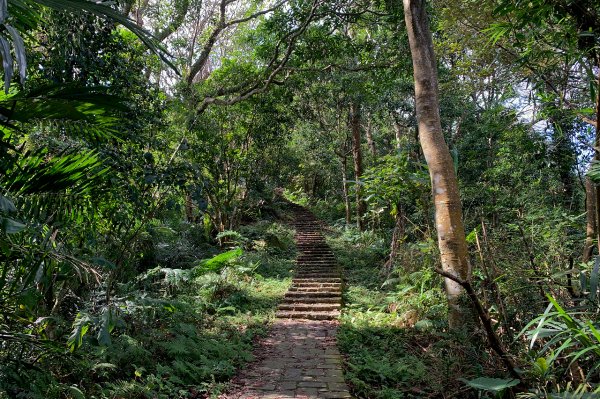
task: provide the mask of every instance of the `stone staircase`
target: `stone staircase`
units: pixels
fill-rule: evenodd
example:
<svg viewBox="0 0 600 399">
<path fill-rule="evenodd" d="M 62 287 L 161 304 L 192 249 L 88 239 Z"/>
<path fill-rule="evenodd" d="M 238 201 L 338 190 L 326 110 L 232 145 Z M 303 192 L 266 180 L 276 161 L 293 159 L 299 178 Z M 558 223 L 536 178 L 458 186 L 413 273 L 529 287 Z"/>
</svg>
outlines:
<svg viewBox="0 0 600 399">
<path fill-rule="evenodd" d="M 312 213 L 300 206 L 291 203 L 291 208 L 295 215 L 295 220 L 293 224 L 296 230 L 295 238 L 299 254 L 296 261 L 297 267 L 296 273 L 291 286 L 280 305 L 276 314 L 278 318 L 289 319 L 332 320 L 339 318 L 341 308 L 342 274 L 334 255 L 321 232 L 321 224 Z"/>
</svg>

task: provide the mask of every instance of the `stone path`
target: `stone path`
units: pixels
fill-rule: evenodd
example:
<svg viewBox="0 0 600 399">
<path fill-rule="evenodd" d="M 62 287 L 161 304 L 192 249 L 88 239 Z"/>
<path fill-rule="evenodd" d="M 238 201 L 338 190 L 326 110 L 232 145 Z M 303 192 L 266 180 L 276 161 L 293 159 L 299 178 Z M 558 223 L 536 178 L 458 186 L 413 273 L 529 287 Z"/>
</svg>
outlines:
<svg viewBox="0 0 600 399">
<path fill-rule="evenodd" d="M 256 360 L 233 381 L 234 391 L 220 398 L 225 399 L 240 399 L 263 398 L 276 399 L 299 398 L 352 398 L 343 378 L 341 356 L 337 348 L 335 336 L 338 324 L 336 320 L 340 313 L 342 284 L 341 271 L 332 252 L 321 233 L 320 224 L 312 214 L 300 206 L 291 205 L 295 215 L 296 241 L 299 254 L 297 260 L 297 270 L 291 286 L 277 312 L 278 320 L 274 323 L 269 337 L 262 341 L 260 347 L 255 353 Z"/>
</svg>

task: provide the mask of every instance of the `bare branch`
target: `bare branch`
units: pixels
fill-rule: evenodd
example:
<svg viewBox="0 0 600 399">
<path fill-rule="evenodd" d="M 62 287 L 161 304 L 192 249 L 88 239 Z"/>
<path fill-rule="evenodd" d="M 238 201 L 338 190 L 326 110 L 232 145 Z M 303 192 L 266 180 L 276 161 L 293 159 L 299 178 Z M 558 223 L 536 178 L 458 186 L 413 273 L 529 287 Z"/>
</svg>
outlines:
<svg viewBox="0 0 600 399">
<path fill-rule="evenodd" d="M 272 66 L 276 65 L 272 70 L 266 79 L 262 82 L 258 82 L 239 93 L 237 96 L 225 99 L 219 98 L 223 95 L 218 95 L 210 97 L 206 97 L 199 106 L 197 110 L 197 114 L 203 113 L 209 105 L 213 104 L 229 106 L 245 100 L 255 95 L 267 91 L 270 85 L 274 83 L 276 76 L 282 71 L 292 55 L 297 40 L 306 30 L 316 15 L 316 10 L 320 0 L 314 0 L 309 14 L 300 27 L 289 33 L 282 39 L 278 43 L 275 49 L 274 55 L 271 59 L 266 69 L 267 72 Z M 280 47 L 285 40 L 288 40 L 288 45 L 282 59 L 278 61 L 280 51 Z M 226 94 L 233 94 L 234 91 L 222 88 L 219 92 Z M 289 72 L 285 77 L 284 82 L 289 76 Z M 278 81 L 278 84 L 282 84 L 283 82 Z"/>
<path fill-rule="evenodd" d="M 289 0 L 283 0 L 277 3 L 273 6 L 269 8 L 252 14 L 246 17 L 230 21 L 226 21 L 226 14 L 227 6 L 238 0 L 221 0 L 219 7 L 219 20 L 217 24 L 204 45 L 198 59 L 194 62 L 190 68 L 189 74 L 187 78 L 187 83 L 191 85 L 193 82 L 196 76 L 205 66 L 209 58 L 210 53 L 215 45 L 218 38 L 224 30 L 232 26 L 247 22 L 260 16 L 273 12 L 287 2 Z"/>
<path fill-rule="evenodd" d="M 276 4 L 272 7 L 269 8 L 252 14 L 246 17 L 230 21 L 226 24 L 226 28 L 227 27 L 242 23 L 249 21 L 263 15 L 270 13 L 274 11 L 278 8 L 284 4 L 289 0 L 283 0 Z"/>
</svg>

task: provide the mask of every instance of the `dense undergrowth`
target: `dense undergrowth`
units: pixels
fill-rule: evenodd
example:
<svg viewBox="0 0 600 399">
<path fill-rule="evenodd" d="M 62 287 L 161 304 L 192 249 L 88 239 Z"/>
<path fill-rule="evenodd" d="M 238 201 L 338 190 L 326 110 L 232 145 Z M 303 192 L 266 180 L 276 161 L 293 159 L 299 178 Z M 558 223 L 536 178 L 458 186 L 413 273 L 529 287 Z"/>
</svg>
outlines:
<svg viewBox="0 0 600 399">
<path fill-rule="evenodd" d="M 71 304 L 77 313 L 72 327 L 67 320 L 41 319 L 31 322 L 29 331 L 23 331 L 31 340 L 16 339 L 3 345 L 0 354 L 3 359 L 0 366 L 0 398 L 184 398 L 203 397 L 218 394 L 240 366 L 252 358 L 251 352 L 256 338 L 265 334 L 273 318 L 276 305 L 287 289 L 295 255 L 291 230 L 280 223 L 268 220 L 241 227 L 238 232 L 223 235 L 231 249 L 212 246 L 197 237 L 196 227 L 185 223 L 153 230 L 155 266 L 118 285 L 115 293 L 108 304 L 103 296 L 93 304 Z"/>
<path fill-rule="evenodd" d="M 311 206 L 319 216 L 329 220 L 335 226 L 328 231 L 328 240 L 344 270 L 346 284 L 338 343 L 345 358 L 345 378 L 357 398 L 496 398 L 507 397 L 530 398 L 592 398 L 599 394 L 596 379 L 598 336 L 593 337 L 597 298 L 590 296 L 595 276 L 592 265 L 580 265 L 581 282 L 574 284 L 580 295 L 574 299 L 567 291 L 565 272 L 561 271 L 558 254 L 570 245 L 574 219 L 564 215 L 547 220 L 536 219 L 528 228 L 519 227 L 518 221 L 502 229 L 498 228 L 478 247 L 475 236 L 483 234 L 475 228 L 469 237 L 474 287 L 480 300 L 491 316 L 494 328 L 509 356 L 514 360 L 520 374 L 519 380 L 512 379 L 497 354 L 491 349 L 482 326 L 476 316 L 460 330 L 448 329 L 447 308 L 442 278 L 433 271 L 440 264 L 435 241 L 409 230 L 408 239 L 401 244 L 391 268 L 385 268 L 389 255 L 390 229 L 372 229 L 361 232 L 344 224 L 342 208 L 323 201 Z M 532 288 L 530 276 L 544 273 L 547 277 Z M 585 382 L 574 376 L 573 363 L 577 371 L 586 376 Z M 532 236 L 538 237 L 535 248 L 526 245 Z M 493 281 L 485 274 L 503 270 Z M 544 271 L 531 269 L 538 264 Z M 480 257 L 482 246 L 487 253 Z M 465 299 L 465 307 L 472 305 Z"/>
<path fill-rule="evenodd" d="M 351 229 L 333 231 L 329 241 L 345 271 L 346 285 L 344 299 L 345 305 L 337 341 L 345 357 L 345 376 L 355 395 L 360 398 L 382 398 L 469 397 L 468 392 L 458 378 L 470 378 L 482 372 L 482 365 L 489 360 L 480 339 L 448 332 L 446 324 L 446 306 L 440 279 L 426 265 L 427 255 L 423 248 L 409 248 L 411 263 L 406 263 L 401 275 L 390 277 L 383 273 L 380 266 L 385 262 L 386 250 L 385 240 L 372 233 L 360 233 Z"/>
</svg>

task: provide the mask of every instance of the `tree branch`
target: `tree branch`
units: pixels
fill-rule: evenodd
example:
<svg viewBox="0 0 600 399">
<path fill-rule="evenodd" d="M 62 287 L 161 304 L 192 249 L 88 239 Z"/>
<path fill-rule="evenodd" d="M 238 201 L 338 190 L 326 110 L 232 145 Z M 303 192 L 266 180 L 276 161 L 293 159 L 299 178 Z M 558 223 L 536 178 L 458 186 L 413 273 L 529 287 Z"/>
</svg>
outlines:
<svg viewBox="0 0 600 399">
<path fill-rule="evenodd" d="M 434 271 L 442 276 L 451 280 L 462 286 L 473 304 L 481 322 L 486 332 L 487 339 L 490 346 L 497 354 L 513 378 L 520 378 L 520 374 L 516 371 L 516 367 L 506 351 L 494 330 L 489 314 L 481 303 L 470 282 L 460 278 L 439 268 L 435 268 Z"/>
<path fill-rule="evenodd" d="M 187 79 L 187 83 L 191 85 L 197 75 L 205 66 L 209 58 L 210 53 L 222 31 L 232 26 L 249 21 L 258 17 L 274 11 L 289 0 L 283 0 L 277 3 L 273 6 L 269 8 L 252 14 L 246 17 L 230 21 L 226 21 L 226 7 L 237 0 L 221 0 L 219 7 L 219 20 L 217 24 L 204 45 L 198 58 L 191 66 Z"/>
<path fill-rule="evenodd" d="M 183 23 L 186 16 L 188 12 L 190 4 L 190 0 L 176 0 L 174 3 L 175 13 L 172 19 L 168 25 L 162 30 L 157 30 L 155 33 L 156 39 L 160 42 L 164 41 L 167 37 L 174 33 Z"/>
<path fill-rule="evenodd" d="M 321 0 L 314 0 L 309 14 L 300 27 L 289 33 L 278 42 L 273 56 L 268 64 L 265 72 L 275 65 L 276 65 L 265 80 L 262 83 L 258 82 L 240 93 L 234 97 L 226 99 L 218 98 L 227 94 L 233 94 L 234 91 L 229 89 L 222 89 L 217 92 L 223 94 L 204 98 L 204 99 L 197 109 L 197 114 L 203 113 L 209 105 L 214 104 L 227 106 L 232 105 L 245 100 L 255 95 L 267 91 L 270 85 L 275 82 L 275 78 L 283 69 L 289 60 L 293 52 L 297 40 L 306 30 L 316 15 L 316 10 Z M 282 59 L 278 62 L 281 44 L 288 39 L 288 45 Z M 289 77 L 289 72 L 284 79 L 284 81 Z M 278 85 L 284 83 L 277 81 Z M 236 86 L 238 89 L 241 85 Z"/>
</svg>

